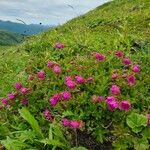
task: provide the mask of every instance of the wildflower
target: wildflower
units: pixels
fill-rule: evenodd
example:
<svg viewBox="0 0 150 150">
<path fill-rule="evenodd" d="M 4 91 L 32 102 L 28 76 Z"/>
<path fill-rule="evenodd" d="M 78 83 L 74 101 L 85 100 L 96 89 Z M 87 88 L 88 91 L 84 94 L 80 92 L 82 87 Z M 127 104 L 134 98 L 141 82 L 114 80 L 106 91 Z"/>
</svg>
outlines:
<svg viewBox="0 0 150 150">
<path fill-rule="evenodd" d="M 60 49 L 66 48 L 64 47 L 66 46 L 62 43 L 56 43 L 55 46 L 55 48 Z"/>
<path fill-rule="evenodd" d="M 12 93 L 8 94 L 9 101 L 10 100 L 14 100 L 16 96 L 16 94 L 15 93 Z"/>
<path fill-rule="evenodd" d="M 59 74 L 63 71 L 62 70 L 61 67 L 56 65 L 56 66 L 53 67 L 53 69 L 54 73 Z"/>
<path fill-rule="evenodd" d="M 97 103 L 98 101 L 98 96 L 94 95 L 92 97 L 92 101 L 93 103 Z"/>
<path fill-rule="evenodd" d="M 98 61 L 104 61 L 105 60 L 105 56 L 99 53 L 97 53 L 96 52 L 95 57 Z"/>
<path fill-rule="evenodd" d="M 62 94 L 63 100 L 67 101 L 68 100 L 71 98 L 71 94 L 67 91 L 64 91 Z"/>
<path fill-rule="evenodd" d="M 124 53 L 121 51 L 116 51 L 115 53 L 116 57 L 120 58 L 124 56 Z"/>
<path fill-rule="evenodd" d="M 54 118 L 50 111 L 47 109 L 43 112 L 44 117 L 48 120 L 51 121 L 53 121 Z"/>
<path fill-rule="evenodd" d="M 15 86 L 16 90 L 20 90 L 22 88 L 22 84 L 18 82 L 18 83 L 15 84 Z"/>
<path fill-rule="evenodd" d="M 102 102 L 104 99 L 104 97 L 102 96 L 98 96 L 98 102 Z"/>
<path fill-rule="evenodd" d="M 148 122 L 148 126 L 150 126 L 150 114 L 147 115 Z"/>
<path fill-rule="evenodd" d="M 131 107 L 131 103 L 128 101 L 121 101 L 120 104 L 120 106 L 119 106 L 121 110 L 123 110 L 128 111 Z"/>
<path fill-rule="evenodd" d="M 81 76 L 76 76 L 75 79 L 77 84 L 81 84 L 85 83 L 85 79 Z"/>
<path fill-rule="evenodd" d="M 131 86 L 135 85 L 136 81 L 136 79 L 134 75 L 130 75 L 127 77 L 127 81 L 130 86 Z"/>
<path fill-rule="evenodd" d="M 55 64 L 54 62 L 50 61 L 49 60 L 47 64 L 48 68 L 53 68 Z"/>
<path fill-rule="evenodd" d="M 74 81 L 70 80 L 69 79 L 66 83 L 67 87 L 70 89 L 74 89 L 76 85 Z"/>
<path fill-rule="evenodd" d="M 118 109 L 118 103 L 115 98 L 116 97 L 110 96 L 109 95 L 106 99 L 106 102 L 109 110 L 114 111 L 117 107 Z"/>
<path fill-rule="evenodd" d="M 55 94 L 55 95 L 51 97 L 49 101 L 52 106 L 56 106 L 60 99 L 61 99 L 61 95 L 59 94 Z"/>
<path fill-rule="evenodd" d="M 34 78 L 34 76 L 33 75 L 29 75 L 28 77 L 29 78 L 27 79 L 32 81 Z"/>
<path fill-rule="evenodd" d="M 132 71 L 136 73 L 140 72 L 140 66 L 137 64 L 132 67 Z"/>
<path fill-rule="evenodd" d="M 111 89 L 111 93 L 115 95 L 117 95 L 121 93 L 120 91 L 120 87 L 116 85 L 112 85 Z"/>
<path fill-rule="evenodd" d="M 8 104 L 8 100 L 6 98 L 2 98 L 1 101 L 1 103 L 5 106 L 9 105 Z"/>
<path fill-rule="evenodd" d="M 40 80 L 44 80 L 46 76 L 45 72 L 41 70 L 41 71 L 38 72 L 37 75 Z"/>
<path fill-rule="evenodd" d="M 75 120 L 73 120 L 70 122 L 70 126 L 74 129 L 76 129 L 80 127 L 80 122 Z"/>
<path fill-rule="evenodd" d="M 70 76 L 66 76 L 65 79 L 66 83 L 68 81 L 72 81 L 72 77 Z"/>
<path fill-rule="evenodd" d="M 65 118 L 62 120 L 63 127 L 64 126 L 65 127 L 70 126 L 70 120 L 69 120 Z"/>
<path fill-rule="evenodd" d="M 27 93 L 31 90 L 28 88 L 22 87 L 20 90 L 23 95 L 29 94 Z"/>
<path fill-rule="evenodd" d="M 21 102 L 22 105 L 28 105 L 29 103 L 28 99 L 24 98 L 26 99 L 22 99 Z"/>
<path fill-rule="evenodd" d="M 118 77 L 118 73 L 113 73 L 111 77 L 113 79 L 111 80 L 116 80 Z"/>
<path fill-rule="evenodd" d="M 124 58 L 123 60 L 123 64 L 128 65 L 132 64 L 131 63 L 131 60 L 128 58 Z"/>
</svg>

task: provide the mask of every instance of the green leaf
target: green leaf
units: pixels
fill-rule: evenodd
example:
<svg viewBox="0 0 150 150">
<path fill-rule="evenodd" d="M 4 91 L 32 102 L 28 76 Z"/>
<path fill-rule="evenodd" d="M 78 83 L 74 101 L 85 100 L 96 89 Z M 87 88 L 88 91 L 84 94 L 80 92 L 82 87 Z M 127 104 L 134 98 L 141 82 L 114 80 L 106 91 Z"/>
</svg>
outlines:
<svg viewBox="0 0 150 150">
<path fill-rule="evenodd" d="M 141 131 L 142 131 L 143 127 L 146 127 L 147 125 L 147 120 L 146 116 L 145 116 L 141 114 L 133 113 L 129 115 L 126 120 L 128 126 L 131 128 L 133 132 L 137 133 Z"/>
<path fill-rule="evenodd" d="M 39 125 L 38 124 L 37 120 L 33 117 L 35 116 L 32 116 L 30 112 L 25 108 L 23 108 L 19 110 L 20 115 L 30 124 L 32 128 L 36 133 L 39 137 L 43 138 L 43 135 Z"/>
<path fill-rule="evenodd" d="M 137 150 L 148 150 L 149 148 L 149 143 L 147 139 L 143 138 L 141 139 L 136 139 L 134 142 L 134 148 Z"/>
<path fill-rule="evenodd" d="M 88 150 L 84 147 L 73 147 L 75 148 L 71 148 L 71 150 Z"/>
</svg>

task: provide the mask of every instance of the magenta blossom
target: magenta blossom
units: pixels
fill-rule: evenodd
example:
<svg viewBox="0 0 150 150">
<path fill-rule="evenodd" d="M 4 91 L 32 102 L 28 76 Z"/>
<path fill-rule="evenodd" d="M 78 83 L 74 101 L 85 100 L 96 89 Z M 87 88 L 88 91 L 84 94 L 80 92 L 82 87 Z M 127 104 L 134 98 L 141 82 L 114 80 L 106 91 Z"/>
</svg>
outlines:
<svg viewBox="0 0 150 150">
<path fill-rule="evenodd" d="M 98 96 L 98 102 L 102 102 L 104 99 L 104 97 L 102 96 Z"/>
<path fill-rule="evenodd" d="M 76 85 L 74 81 L 68 80 L 66 83 L 67 87 L 70 89 L 74 89 Z"/>
<path fill-rule="evenodd" d="M 150 114 L 147 115 L 148 122 L 148 126 L 150 126 Z"/>
<path fill-rule="evenodd" d="M 99 53 L 95 53 L 95 56 L 96 60 L 100 61 L 104 61 L 105 60 L 105 56 Z"/>
<path fill-rule="evenodd" d="M 15 84 L 15 86 L 16 90 L 20 90 L 22 88 L 22 84 L 18 82 L 18 83 Z"/>
<path fill-rule="evenodd" d="M 71 98 L 71 93 L 67 92 L 69 91 L 64 91 L 62 94 L 62 96 L 63 100 L 67 101 L 68 100 Z"/>
<path fill-rule="evenodd" d="M 66 48 L 64 47 L 66 46 L 62 43 L 56 43 L 55 46 L 55 48 L 60 49 Z"/>
<path fill-rule="evenodd" d="M 136 81 L 136 79 L 134 75 L 130 75 L 127 77 L 127 81 L 130 86 L 131 86 L 135 85 Z"/>
<path fill-rule="evenodd" d="M 70 76 L 66 76 L 65 79 L 66 83 L 68 81 L 72 81 L 72 77 Z"/>
<path fill-rule="evenodd" d="M 9 101 L 10 100 L 14 100 L 16 98 L 16 94 L 15 93 L 12 93 L 8 94 Z"/>
<path fill-rule="evenodd" d="M 116 51 L 115 53 L 116 57 L 121 58 L 125 55 L 124 54 L 122 51 Z"/>
<path fill-rule="evenodd" d="M 51 97 L 49 101 L 52 106 L 56 106 L 58 102 L 59 102 L 61 98 L 61 94 L 55 94 L 55 95 Z"/>
<path fill-rule="evenodd" d="M 48 120 L 51 121 L 53 121 L 54 118 L 50 111 L 47 109 L 43 112 L 44 117 Z"/>
<path fill-rule="evenodd" d="M 46 73 L 45 72 L 41 70 L 41 71 L 38 72 L 37 75 L 40 80 L 44 80 L 46 76 Z"/>
<path fill-rule="evenodd" d="M 108 98 L 107 96 L 106 102 L 109 110 L 114 111 L 117 107 L 118 109 L 118 103 L 114 97 L 113 96 L 109 96 Z"/>
<path fill-rule="evenodd" d="M 74 129 L 76 129 L 80 127 L 80 122 L 75 120 L 73 120 L 70 122 L 70 126 Z"/>
<path fill-rule="evenodd" d="M 122 92 L 120 92 L 120 87 L 116 85 L 112 85 L 111 89 L 110 89 L 112 94 L 117 95 L 118 95 Z"/>
<path fill-rule="evenodd" d="M 123 60 L 123 64 L 128 65 L 132 64 L 131 63 L 131 60 L 128 58 L 124 58 Z"/>
<path fill-rule="evenodd" d="M 54 73 L 59 74 L 63 71 L 62 70 L 60 66 L 57 65 L 53 67 L 53 69 Z"/>
<path fill-rule="evenodd" d="M 65 127 L 70 126 L 70 120 L 69 120 L 65 118 L 62 120 L 63 127 L 64 126 Z"/>
<path fill-rule="evenodd" d="M 111 101 L 116 101 L 115 97 L 113 96 L 108 96 L 106 99 L 106 103 L 113 102 Z"/>
<path fill-rule="evenodd" d="M 6 98 L 2 98 L 1 101 L 1 103 L 5 106 L 9 105 L 8 104 L 8 100 Z"/>
<path fill-rule="evenodd" d="M 25 98 L 26 99 L 23 99 L 21 100 L 21 104 L 26 106 L 27 105 L 29 104 L 29 100 Z"/>
<path fill-rule="evenodd" d="M 81 84 L 85 83 L 85 79 L 81 76 L 76 76 L 75 79 L 77 84 Z"/>
<path fill-rule="evenodd" d="M 53 68 L 55 64 L 54 62 L 50 61 L 49 60 L 47 64 L 48 68 Z"/>
<path fill-rule="evenodd" d="M 28 88 L 22 87 L 20 90 L 23 95 L 25 95 L 29 93 L 30 89 Z"/>
<path fill-rule="evenodd" d="M 129 111 L 131 107 L 131 103 L 128 101 L 121 101 L 120 104 L 119 108 L 122 110 L 128 111 L 128 109 Z"/>
<path fill-rule="evenodd" d="M 132 67 L 132 71 L 136 73 L 140 72 L 140 66 L 137 64 Z"/>
<path fill-rule="evenodd" d="M 34 81 L 34 76 L 33 75 L 29 75 L 28 78 L 28 80 L 32 81 L 33 79 Z"/>
</svg>

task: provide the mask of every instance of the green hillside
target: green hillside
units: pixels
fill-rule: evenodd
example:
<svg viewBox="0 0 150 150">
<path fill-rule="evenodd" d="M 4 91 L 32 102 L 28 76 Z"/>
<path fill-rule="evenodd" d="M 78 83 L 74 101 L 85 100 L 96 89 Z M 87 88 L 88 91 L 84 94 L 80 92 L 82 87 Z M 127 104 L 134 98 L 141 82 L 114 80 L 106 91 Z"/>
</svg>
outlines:
<svg viewBox="0 0 150 150">
<path fill-rule="evenodd" d="M 150 111 L 150 97 L 149 93 L 150 89 L 150 29 L 150 0 L 116 0 L 102 5 L 82 16 L 76 18 L 63 25 L 36 36 L 29 37 L 26 41 L 19 45 L 5 49 L 4 47 L 0 47 L 0 97 L 4 97 L 10 92 L 14 91 L 14 83 L 19 82 L 31 87 L 33 93 L 29 94 L 30 106 L 27 107 L 36 118 L 42 128 L 44 136 L 49 132 L 49 138 L 53 138 L 49 131 L 53 128 L 47 129 L 44 125 L 48 126 L 49 123 L 40 118 L 43 107 L 48 108 L 60 119 L 63 116 L 73 119 L 82 120 L 85 122 L 85 128 L 88 134 L 85 140 L 78 139 L 81 146 L 88 145 L 87 137 L 92 135 L 97 142 L 106 144 L 103 149 L 111 150 L 109 145 L 113 146 L 117 150 L 133 149 L 138 150 L 148 150 L 150 143 L 150 134 L 146 116 Z M 45 140 L 37 139 L 35 137 L 42 137 L 41 131 L 37 131 L 39 129 L 37 124 L 33 127 L 31 122 L 23 114 L 20 110 L 19 112 L 29 124 L 24 125 L 19 117 L 9 118 L 12 122 L 10 131 L 26 129 L 31 124 L 33 130 L 35 126 L 38 135 L 29 138 L 35 138 L 34 140 L 26 140 L 27 136 L 20 136 L 25 143 L 33 146 L 29 149 L 40 148 L 44 150 L 52 148 L 55 144 L 63 150 L 70 150 L 70 147 L 65 148 L 66 141 L 63 143 L 62 137 L 57 137 L 57 132 L 53 137 L 60 138 L 61 144 L 57 140 L 53 142 Z M 94 84 L 80 85 L 71 93 L 74 101 L 59 105 L 55 109 L 49 105 L 48 100 L 53 95 L 67 89 L 64 83 L 65 76 L 75 76 L 80 75 L 87 77 L 94 77 Z M 119 100 L 129 100 L 132 106 L 130 111 L 121 112 L 118 110 L 113 113 L 105 109 L 107 105 L 103 104 L 98 105 L 90 100 L 92 96 L 99 95 L 107 96 L 111 95 L 109 89 L 112 84 L 118 84 L 121 88 L 122 95 L 116 96 Z M 62 68 L 62 74 L 56 76 L 47 66 L 48 59 L 57 62 Z M 113 56 L 117 50 L 124 52 L 125 56 L 132 60 L 132 65 L 124 66 L 121 60 Z M 32 75 L 36 78 L 38 70 L 43 70 L 47 73 L 46 80 L 39 81 L 38 79 L 32 81 L 28 81 L 28 76 Z M 98 63 L 93 57 L 96 51 L 106 56 L 106 61 Z M 136 85 L 131 87 L 125 83 L 129 75 L 136 75 Z M 78 130 L 72 130 L 71 135 L 76 140 L 71 142 L 72 145 L 77 145 L 77 137 Z M 111 74 L 118 71 L 121 78 L 116 81 L 111 80 Z M 141 69 L 139 73 L 133 73 L 131 67 L 138 63 Z M 55 44 L 60 42 L 66 46 L 62 49 L 54 48 Z M 21 108 L 20 104 L 16 104 L 14 110 L 14 117 L 18 107 Z M 19 140 L 18 132 L 16 133 L 15 138 Z M 8 114 L 4 120 L 8 121 Z M 0 135 L 0 139 L 7 137 Z M 29 141 L 36 142 L 32 145 Z M 71 132 L 68 129 L 67 135 Z M 8 135 L 7 129 L 5 135 Z M 26 145 L 23 147 L 27 149 Z M 91 148 L 87 146 L 88 150 Z M 44 147 L 40 144 L 43 143 Z M 70 135 L 68 139 L 72 137 Z M 46 147 L 45 145 L 51 145 Z M 37 143 L 38 147 L 35 146 Z M 28 116 L 30 115 L 26 112 Z"/>
<path fill-rule="evenodd" d="M 3 46 L 14 45 L 20 43 L 23 39 L 24 37 L 23 36 L 19 34 L 6 31 L 2 30 L 0 30 L 0 45 Z"/>
</svg>

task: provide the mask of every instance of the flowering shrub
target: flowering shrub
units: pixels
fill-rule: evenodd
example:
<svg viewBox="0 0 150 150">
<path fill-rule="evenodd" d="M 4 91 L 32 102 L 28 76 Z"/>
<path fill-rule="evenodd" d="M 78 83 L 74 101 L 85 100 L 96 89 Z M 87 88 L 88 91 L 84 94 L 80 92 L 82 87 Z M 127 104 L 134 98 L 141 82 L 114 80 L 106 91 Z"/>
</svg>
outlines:
<svg viewBox="0 0 150 150">
<path fill-rule="evenodd" d="M 32 132 L 32 137 L 27 138 L 20 143 L 27 143 L 27 145 L 23 145 L 21 149 L 33 146 L 34 144 L 29 142 L 30 138 L 40 147 L 46 144 L 48 148 L 57 147 L 64 149 L 70 149 L 71 145 L 68 141 L 74 138 L 78 131 L 83 132 L 81 131 L 85 130 L 97 139 L 98 142 L 110 141 L 109 140 L 111 136 L 113 139 L 113 146 L 117 148 L 120 142 L 125 143 L 122 145 L 129 149 L 137 146 L 137 139 L 143 141 L 144 145 L 144 149 L 143 150 L 148 148 L 149 137 L 145 136 L 146 131 L 149 130 L 150 120 L 148 109 L 148 107 L 142 108 L 141 104 L 136 100 L 138 97 L 139 82 L 141 82 L 140 75 L 142 71 L 139 64 L 137 64 L 122 51 L 116 51 L 110 55 L 104 54 L 97 52 L 93 53 L 94 55 L 89 54 L 87 59 L 66 62 L 60 61 L 60 63 L 56 62 L 53 60 L 48 60 L 40 71 L 31 66 L 29 70 L 27 68 L 28 77 L 25 84 L 18 82 L 14 84 L 14 91 L 10 92 L 7 96 L 1 99 L 1 115 L 3 123 L 9 121 L 6 125 L 7 129 L 17 133 L 11 137 L 16 138 L 25 135 L 18 135 L 17 131 L 23 130 L 27 132 Z M 64 44 L 56 43 L 55 48 L 60 49 L 64 49 Z M 1 142 L 8 148 L 9 147 L 6 139 Z M 55 125 L 57 129 L 53 126 L 55 132 L 51 131 L 53 129 L 48 127 L 51 125 Z M 67 141 L 65 138 L 63 134 L 67 135 Z M 30 130 L 32 127 L 33 131 Z"/>
</svg>

